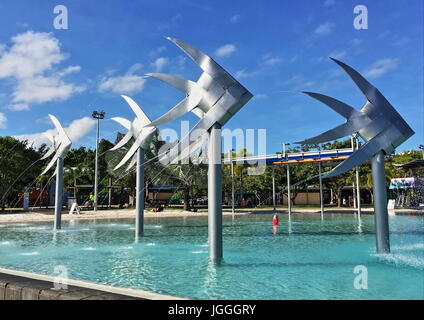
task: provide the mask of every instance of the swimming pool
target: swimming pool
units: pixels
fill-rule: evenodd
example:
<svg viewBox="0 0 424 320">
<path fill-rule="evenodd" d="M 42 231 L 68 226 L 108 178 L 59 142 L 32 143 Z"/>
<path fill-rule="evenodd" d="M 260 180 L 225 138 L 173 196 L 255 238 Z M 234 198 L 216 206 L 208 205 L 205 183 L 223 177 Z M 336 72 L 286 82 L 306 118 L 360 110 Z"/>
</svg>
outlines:
<svg viewBox="0 0 424 320">
<path fill-rule="evenodd" d="M 63 230 L 53 233 L 52 224 L 41 223 L 0 225 L 0 267 L 54 275 L 54 267 L 60 265 L 66 266 L 70 278 L 151 291 L 183 297 L 198 299 L 424 299 L 424 226 L 422 217 L 398 216 L 390 218 L 392 254 L 376 256 L 373 216 L 363 216 L 360 225 L 354 215 L 340 214 L 326 214 L 322 222 L 318 214 L 294 214 L 289 221 L 287 215 L 280 215 L 280 227 L 274 235 L 270 215 L 249 215 L 224 218 L 224 262 L 218 266 L 209 263 L 207 237 L 207 217 L 169 218 L 146 218 L 145 237 L 137 242 L 134 241 L 134 228 L 132 220 L 63 221 Z M 355 289 L 354 284 L 355 277 L 354 268 L 359 265 L 366 266 L 368 273 L 368 289 Z"/>
</svg>

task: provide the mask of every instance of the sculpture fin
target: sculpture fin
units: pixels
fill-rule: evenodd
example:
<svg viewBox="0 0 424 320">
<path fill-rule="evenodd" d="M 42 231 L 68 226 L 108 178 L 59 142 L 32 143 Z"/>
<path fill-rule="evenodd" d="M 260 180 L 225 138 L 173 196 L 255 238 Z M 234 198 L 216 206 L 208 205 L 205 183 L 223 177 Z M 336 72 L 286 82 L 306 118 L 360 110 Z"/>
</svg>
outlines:
<svg viewBox="0 0 424 320">
<path fill-rule="evenodd" d="M 48 172 L 50 169 L 55 163 L 59 157 L 59 154 L 55 154 L 55 155 L 51 160 L 47 166 L 44 170 L 40 175 L 41 176 Z"/>
<path fill-rule="evenodd" d="M 196 83 L 190 80 L 185 79 L 180 77 L 168 74 L 156 73 L 148 73 L 147 76 L 157 79 L 166 83 L 180 91 L 188 95 L 194 86 L 196 86 Z"/>
<path fill-rule="evenodd" d="M 125 171 L 129 171 L 136 163 L 137 161 L 137 157 L 138 156 L 134 155 L 131 160 L 130 163 L 125 170 Z"/>
<path fill-rule="evenodd" d="M 150 119 L 147 116 L 133 99 L 127 96 L 123 95 L 120 95 L 124 98 L 131 108 L 136 115 L 138 119 L 142 122 L 143 125 L 149 124 L 150 123 Z"/>
<path fill-rule="evenodd" d="M 336 59 L 330 58 L 342 68 L 349 76 L 361 91 L 367 99 L 370 102 L 374 105 L 387 106 L 391 106 L 385 97 L 381 94 L 379 90 L 370 83 L 358 72 L 351 67 Z"/>
<path fill-rule="evenodd" d="M 40 160 L 43 160 L 48 158 L 56 151 L 55 146 L 51 146 L 51 147 L 46 153 Z"/>
<path fill-rule="evenodd" d="M 111 147 L 110 151 L 113 151 L 118 149 L 125 145 L 132 137 L 133 136 L 132 131 L 128 131 L 126 135 L 112 148 Z"/>
<path fill-rule="evenodd" d="M 174 107 L 163 115 L 154 121 L 146 126 L 157 126 L 174 120 L 193 110 L 196 106 L 197 107 L 202 97 L 200 90 L 193 90 L 191 94 L 184 99 Z"/>
<path fill-rule="evenodd" d="M 368 160 L 378 152 L 387 148 L 391 144 L 387 140 L 383 133 L 372 139 L 355 152 L 347 159 L 341 163 L 332 170 L 324 174 L 322 178 L 330 178 L 346 172 L 360 165 Z"/>
<path fill-rule="evenodd" d="M 352 107 L 338 100 L 328 96 L 316 93 L 310 92 L 302 92 L 321 102 L 325 104 L 342 116 L 347 119 L 349 119 L 354 115 L 359 114 L 359 111 L 358 111 Z"/>
<path fill-rule="evenodd" d="M 134 155 L 137 150 L 141 145 L 144 139 L 146 139 L 147 134 L 140 134 L 137 138 L 136 140 L 127 153 L 117 166 L 113 169 L 116 170 L 118 169 L 123 165 Z"/>
<path fill-rule="evenodd" d="M 175 44 L 190 57 L 193 61 L 197 63 L 202 70 L 207 73 L 214 78 L 219 78 L 224 81 L 224 85 L 228 85 L 232 83 L 237 83 L 237 81 L 229 74 L 218 64 L 210 57 L 201 51 L 189 44 L 185 42 L 171 37 L 166 38 Z"/>
<path fill-rule="evenodd" d="M 48 115 L 56 128 L 59 134 L 60 140 L 63 143 L 67 144 L 71 144 L 71 141 L 65 131 L 56 117 L 50 114 Z"/>
<path fill-rule="evenodd" d="M 347 122 L 323 133 L 319 135 L 299 142 L 295 142 L 295 144 L 301 144 L 303 145 L 308 144 L 317 144 L 330 141 L 336 140 L 352 134 L 357 131 L 361 129 L 352 122 Z"/>
<path fill-rule="evenodd" d="M 124 118 L 118 117 L 114 117 L 110 119 L 120 124 L 125 128 L 128 130 L 131 130 L 131 121 L 128 120 Z"/>
</svg>

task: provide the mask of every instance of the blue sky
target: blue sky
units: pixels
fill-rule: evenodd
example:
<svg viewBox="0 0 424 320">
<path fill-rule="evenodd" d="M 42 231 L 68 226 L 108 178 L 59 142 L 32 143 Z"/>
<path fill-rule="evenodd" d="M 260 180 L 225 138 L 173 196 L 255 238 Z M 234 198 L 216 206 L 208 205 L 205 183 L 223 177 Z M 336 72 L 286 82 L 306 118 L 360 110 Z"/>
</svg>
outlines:
<svg viewBox="0 0 424 320">
<path fill-rule="evenodd" d="M 423 0 L 396 1 L 392 0 L 360 0 L 234 1 L 213 1 L 187 0 L 179 1 L 55 0 L 2 0 L 0 4 L 0 135 L 29 137 L 52 128 L 46 117 L 48 113 L 54 114 L 67 126 L 71 125 L 77 145 L 94 146 L 95 134 L 90 111 L 100 108 L 106 111 L 107 119 L 101 122 L 101 136 L 113 141 L 120 126 L 109 119 L 115 115 L 133 119 L 133 113 L 118 93 L 126 93 L 138 102 L 151 119 L 155 119 L 179 102 L 181 94 L 157 80 L 144 78 L 142 74 L 154 71 L 177 74 L 189 79 L 196 80 L 201 70 L 164 36 L 171 36 L 187 41 L 211 56 L 256 96 L 225 126 L 231 129 L 267 129 L 267 153 L 281 151 L 281 142 L 296 141 L 318 134 L 343 122 L 342 118 L 325 106 L 300 93 L 303 90 L 320 92 L 335 97 L 357 108 L 361 108 L 365 100 L 352 82 L 328 56 L 338 58 L 361 72 L 386 96 L 417 133 L 397 150 L 416 149 L 423 141 Z M 356 30 L 353 25 L 354 17 L 353 8 L 359 4 L 367 5 L 370 23 L 367 30 Z M 68 8 L 69 30 L 56 30 L 53 25 L 54 17 L 53 8 L 60 3 Z M 183 117 L 193 125 L 197 119 L 192 114 Z M 168 126 L 178 130 L 180 124 L 176 121 Z"/>
</svg>

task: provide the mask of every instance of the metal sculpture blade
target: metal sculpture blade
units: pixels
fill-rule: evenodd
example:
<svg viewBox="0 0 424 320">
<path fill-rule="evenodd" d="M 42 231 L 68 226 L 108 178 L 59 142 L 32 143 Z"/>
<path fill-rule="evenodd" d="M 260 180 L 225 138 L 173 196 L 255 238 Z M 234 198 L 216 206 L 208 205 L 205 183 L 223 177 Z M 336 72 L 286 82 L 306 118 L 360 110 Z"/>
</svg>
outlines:
<svg viewBox="0 0 424 320">
<path fill-rule="evenodd" d="M 360 74 L 351 67 L 333 58 L 330 58 L 335 62 L 345 71 L 363 93 L 367 100 L 363 107 L 359 111 L 346 104 L 336 99 L 321 94 L 309 92 L 304 93 L 325 104 L 344 117 L 347 121 L 343 124 L 320 135 L 297 143 L 300 144 L 316 144 L 337 139 L 357 133 L 366 143 L 360 149 L 355 152 L 347 159 L 329 172 L 323 175 L 323 178 L 329 178 L 344 173 L 366 161 L 382 150 L 388 154 L 414 134 L 414 132 L 401 116 L 382 94 Z"/>
<path fill-rule="evenodd" d="M 115 150 L 122 147 L 129 142 L 132 137 L 135 141 L 126 154 L 121 160 L 118 165 L 113 169 L 116 170 L 123 166 L 128 160 L 132 158 L 129 165 L 126 169 L 127 172 L 136 162 L 134 159 L 134 155 L 138 148 L 147 149 L 151 143 L 152 137 L 154 133 L 157 129 L 155 127 L 145 126 L 150 124 L 150 120 L 134 100 L 129 97 L 122 95 L 122 96 L 129 105 L 137 117 L 132 121 L 132 122 L 126 119 L 117 117 L 111 119 L 119 123 L 128 130 L 127 134 L 110 150 Z"/>
<path fill-rule="evenodd" d="M 50 141 L 52 141 L 52 145 L 48 152 L 40 159 L 46 159 L 53 154 L 55 155 L 41 174 L 43 175 L 50 170 L 50 169 L 55 163 L 58 158 L 65 158 L 72 144 L 72 143 L 65 131 L 56 117 L 50 114 L 47 116 L 49 116 L 57 131 L 57 135 L 53 136 L 47 135 Z"/>
<path fill-rule="evenodd" d="M 250 92 L 209 56 L 191 45 L 183 41 L 168 37 L 167 39 L 173 42 L 195 62 L 196 62 L 203 71 L 197 82 L 195 82 L 171 75 L 152 73 L 146 75 L 162 81 L 172 86 L 188 96 L 184 99 L 167 113 L 151 123 L 150 126 L 154 126 L 166 123 L 176 119 L 189 112 L 196 114 L 201 120 L 194 126 L 187 136 L 183 137 L 176 147 L 179 153 L 174 160 L 184 158 L 189 154 L 199 148 L 208 136 L 206 133 L 216 123 L 223 125 L 243 107 L 253 96 Z"/>
</svg>

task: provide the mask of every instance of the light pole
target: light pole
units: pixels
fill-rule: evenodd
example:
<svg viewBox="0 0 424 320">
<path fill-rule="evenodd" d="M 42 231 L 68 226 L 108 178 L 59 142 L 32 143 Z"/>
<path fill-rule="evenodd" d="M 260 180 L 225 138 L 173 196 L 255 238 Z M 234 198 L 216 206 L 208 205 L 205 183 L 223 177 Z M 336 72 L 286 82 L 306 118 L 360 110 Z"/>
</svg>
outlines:
<svg viewBox="0 0 424 320">
<path fill-rule="evenodd" d="M 95 165 L 95 171 L 94 192 L 94 198 L 93 207 L 94 211 L 97 211 L 98 197 L 98 157 L 99 137 L 99 131 L 100 119 L 104 119 L 105 113 L 104 111 L 93 111 L 92 116 L 93 118 L 97 119 L 96 141 Z"/>
<path fill-rule="evenodd" d="M 292 212 L 291 205 L 291 192 L 290 173 L 290 168 L 288 162 L 287 165 L 287 194 L 288 212 L 289 216 L 290 216 Z M 286 147 L 290 145 L 290 143 L 283 143 L 283 158 L 287 158 L 285 159 L 288 160 L 288 156 L 286 152 L 287 152 Z"/>
<path fill-rule="evenodd" d="M 422 150 L 423 158 L 424 161 L 424 145 L 420 144 L 422 145 L 419 145 L 419 149 Z"/>
</svg>

